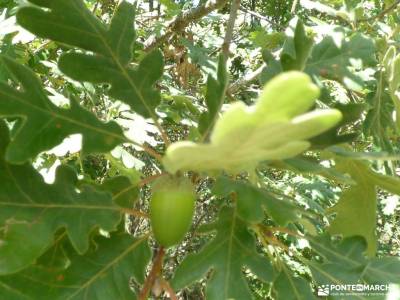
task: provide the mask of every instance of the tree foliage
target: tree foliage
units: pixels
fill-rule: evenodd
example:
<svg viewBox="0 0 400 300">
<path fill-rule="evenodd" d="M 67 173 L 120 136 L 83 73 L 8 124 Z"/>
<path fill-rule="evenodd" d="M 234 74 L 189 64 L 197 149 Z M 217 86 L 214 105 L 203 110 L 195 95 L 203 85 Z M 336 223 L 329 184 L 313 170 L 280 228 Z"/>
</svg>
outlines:
<svg viewBox="0 0 400 300">
<path fill-rule="evenodd" d="M 29 0 L 23 4 L 2 0 L 0 7 L 0 299 L 155 299 L 161 297 L 175 299 L 316 299 L 323 288 L 333 285 L 390 285 L 389 291 L 343 291 L 358 299 L 385 299 L 387 294 L 400 299 L 400 244 L 396 239 L 400 196 L 399 135 L 400 126 L 398 1 L 276 1 L 224 1 L 198 2 L 165 0 L 156 2 L 73 0 Z M 328 299 L 342 299 L 342 295 L 330 289 Z"/>
</svg>

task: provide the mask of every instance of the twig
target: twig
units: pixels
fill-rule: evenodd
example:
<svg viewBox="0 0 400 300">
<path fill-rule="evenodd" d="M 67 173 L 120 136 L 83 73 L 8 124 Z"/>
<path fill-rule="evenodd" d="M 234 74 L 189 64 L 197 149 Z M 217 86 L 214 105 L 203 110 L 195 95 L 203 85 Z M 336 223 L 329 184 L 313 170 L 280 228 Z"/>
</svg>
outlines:
<svg viewBox="0 0 400 300">
<path fill-rule="evenodd" d="M 240 0 L 232 0 L 232 2 L 230 10 L 230 15 L 228 20 L 227 25 L 224 41 L 222 47 L 222 53 L 224 56 L 226 62 L 228 58 L 230 53 L 229 50 L 230 44 L 233 36 L 233 32 L 235 24 L 237 17 L 238 10 L 240 6 Z"/>
<path fill-rule="evenodd" d="M 298 233 L 295 232 L 287 228 L 283 227 L 266 227 L 265 230 L 268 230 L 274 232 L 279 232 L 288 234 L 294 237 L 304 238 L 303 236 Z"/>
<path fill-rule="evenodd" d="M 94 15 L 97 9 L 99 4 L 99 1 L 96 1 L 95 5 L 93 7 L 92 12 Z"/>
<path fill-rule="evenodd" d="M 165 254 L 165 249 L 162 247 L 160 247 L 154 260 L 152 268 L 149 274 L 139 295 L 139 300 L 146 300 L 153 285 L 158 276 L 161 274 L 162 268 L 163 259 Z"/>
<path fill-rule="evenodd" d="M 149 218 L 148 214 L 140 211 L 139 210 L 124 208 L 122 208 L 122 212 L 132 216 L 139 217 L 147 219 Z"/>
<path fill-rule="evenodd" d="M 162 158 L 162 156 L 150 147 L 147 146 L 143 144 L 141 144 L 129 139 L 127 142 L 132 144 L 141 148 L 147 153 L 152 156 L 156 159 L 161 162 Z"/>
<path fill-rule="evenodd" d="M 166 42 L 170 37 L 183 31 L 187 26 L 193 22 L 198 20 L 207 15 L 211 12 L 217 9 L 221 8 L 226 4 L 227 0 L 217 0 L 211 1 L 203 5 L 197 7 L 176 17 L 167 27 L 165 33 L 151 42 L 146 42 L 147 46 L 145 47 L 144 51 L 149 52 L 154 49 Z"/>
<path fill-rule="evenodd" d="M 222 44 L 221 48 L 223 59 L 223 64 L 222 68 L 227 68 L 227 61 L 229 57 L 230 52 L 229 50 L 233 35 L 234 28 L 237 15 L 240 5 L 240 0 L 233 0 L 231 5 L 229 18 L 227 22 L 226 30 L 223 44 Z M 200 140 L 202 142 L 207 138 L 214 123 L 217 116 L 217 114 L 213 116 L 213 120 L 209 124 L 207 128 L 203 134 Z M 224 90 L 220 97 L 217 110 L 220 110 L 223 104 L 226 92 L 227 86 L 227 82 L 224 87 Z"/>
<path fill-rule="evenodd" d="M 178 300 L 177 296 L 175 292 L 170 285 L 168 281 L 167 281 L 163 278 L 159 278 L 161 285 L 164 291 L 167 292 L 171 300 Z"/>
<path fill-rule="evenodd" d="M 153 120 L 158 130 L 161 135 L 163 141 L 166 147 L 168 147 L 170 145 L 170 141 L 168 136 L 166 132 L 156 118 L 157 117 L 153 117 Z"/>
<path fill-rule="evenodd" d="M 253 16 L 259 19 L 264 20 L 279 29 L 282 27 L 280 25 L 274 22 L 268 18 L 256 12 L 250 10 L 242 6 L 240 6 L 240 10 Z"/>
<path fill-rule="evenodd" d="M 400 0 L 397 0 L 391 5 L 387 8 L 383 10 L 378 14 L 376 16 L 372 16 L 367 18 L 363 18 L 356 21 L 360 22 L 366 22 L 374 20 L 379 20 L 385 16 L 388 13 L 393 10 L 397 8 L 397 7 L 400 3 Z"/>
<path fill-rule="evenodd" d="M 291 8 L 291 14 L 294 14 L 297 6 L 298 4 L 298 0 L 294 0 Z"/>
<path fill-rule="evenodd" d="M 228 87 L 227 92 L 230 95 L 236 93 L 240 88 L 246 85 L 256 79 L 261 74 L 263 70 L 266 66 L 266 64 L 264 63 L 257 69 L 253 72 L 244 76 L 244 77 L 239 79 Z"/>
<path fill-rule="evenodd" d="M 151 182 L 160 177 L 168 175 L 168 173 L 157 173 L 159 174 L 152 175 L 145 178 L 141 180 L 138 184 L 139 187 L 141 187 Z"/>
</svg>

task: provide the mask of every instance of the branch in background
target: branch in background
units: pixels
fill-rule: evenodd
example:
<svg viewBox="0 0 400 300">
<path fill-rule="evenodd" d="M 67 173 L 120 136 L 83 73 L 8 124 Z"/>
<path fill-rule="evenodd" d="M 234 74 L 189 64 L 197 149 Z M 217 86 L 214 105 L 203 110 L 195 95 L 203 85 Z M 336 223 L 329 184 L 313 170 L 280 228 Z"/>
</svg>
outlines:
<svg viewBox="0 0 400 300">
<path fill-rule="evenodd" d="M 241 5 L 239 9 L 243 12 L 247 13 L 257 18 L 265 21 L 278 28 L 280 28 L 282 27 L 278 24 L 272 21 L 268 18 L 256 12 L 250 10 L 242 6 Z"/>
<path fill-rule="evenodd" d="M 126 214 L 132 216 L 140 218 L 148 219 L 149 218 L 148 214 L 138 210 L 125 208 L 122 208 L 121 211 Z"/>
<path fill-rule="evenodd" d="M 387 14 L 398 7 L 400 3 L 400 0 L 397 0 L 391 5 L 385 9 L 375 16 L 372 16 L 370 17 L 357 20 L 359 22 L 366 22 L 374 20 L 379 20 L 381 19 Z"/>
<path fill-rule="evenodd" d="M 148 184 L 152 182 L 160 177 L 168 175 L 168 173 L 157 173 L 157 174 L 149 176 L 141 180 L 137 185 L 137 186 L 142 187 L 147 184 Z"/>
<path fill-rule="evenodd" d="M 222 53 L 226 62 L 229 56 L 230 52 L 229 50 L 230 44 L 232 40 L 235 23 L 237 16 L 238 11 L 240 7 L 240 0 L 232 0 L 232 2 L 230 10 L 230 15 L 228 20 L 227 25 L 224 41 L 222 47 Z"/>
<path fill-rule="evenodd" d="M 264 63 L 257 69 L 253 72 L 249 74 L 246 75 L 230 85 L 227 90 L 227 94 L 230 95 L 231 95 L 237 92 L 241 87 L 245 86 L 257 78 L 262 72 L 262 71 L 266 66 L 266 64 Z"/>
<path fill-rule="evenodd" d="M 294 14 L 296 10 L 296 8 L 298 4 L 298 0 L 294 0 L 292 4 L 291 10 L 291 14 Z"/>
<path fill-rule="evenodd" d="M 198 20 L 207 15 L 211 12 L 215 10 L 223 8 L 228 0 L 216 0 L 214 1 L 210 1 L 203 5 L 197 7 L 176 17 L 167 27 L 165 33 L 161 36 L 157 38 L 153 41 L 148 43 L 146 42 L 147 45 L 144 50 L 148 52 L 168 41 L 170 37 L 171 37 L 175 34 L 182 32 L 187 26 L 193 22 Z"/>
<path fill-rule="evenodd" d="M 129 139 L 127 142 L 139 147 L 143 149 L 146 153 L 150 155 L 160 162 L 162 161 L 162 156 L 160 154 L 150 147 L 145 145 L 146 144 L 141 144 Z"/>
</svg>

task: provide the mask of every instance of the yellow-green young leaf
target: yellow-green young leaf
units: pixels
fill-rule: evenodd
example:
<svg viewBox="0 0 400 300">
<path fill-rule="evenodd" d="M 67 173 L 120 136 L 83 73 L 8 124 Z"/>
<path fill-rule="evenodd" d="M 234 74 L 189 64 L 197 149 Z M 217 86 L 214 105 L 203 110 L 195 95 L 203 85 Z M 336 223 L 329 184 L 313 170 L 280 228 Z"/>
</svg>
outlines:
<svg viewBox="0 0 400 300">
<path fill-rule="evenodd" d="M 308 139 L 321 133 L 337 124 L 341 118 L 341 113 L 337 110 L 330 109 L 305 112 L 311 108 L 319 94 L 318 88 L 314 85 L 306 74 L 295 71 L 280 74 L 266 85 L 257 103 L 253 106 L 247 106 L 240 102 L 233 104 L 218 120 L 211 135 L 211 141 L 207 144 L 198 144 L 187 141 L 174 143 L 168 148 L 163 161 L 166 170 L 172 173 L 188 170 L 205 171 L 224 170 L 230 172 L 235 172 L 252 169 L 261 161 L 286 159 L 297 155 L 307 150 L 310 145 Z"/>
<path fill-rule="evenodd" d="M 349 174 L 356 183 L 342 193 L 341 197 L 336 205 L 328 209 L 328 213 L 336 214 L 335 218 L 330 225 L 329 230 L 330 234 L 341 234 L 345 237 L 356 236 L 360 236 L 364 237 L 368 244 L 367 253 L 370 256 L 374 256 L 376 251 L 376 245 L 377 241 L 375 233 L 376 227 L 376 214 L 377 206 L 376 187 L 379 187 L 388 191 L 388 192 L 400 195 L 400 179 L 394 177 L 382 175 L 372 171 L 368 165 L 362 161 L 346 159 L 337 159 L 337 170 L 341 172 Z"/>
</svg>

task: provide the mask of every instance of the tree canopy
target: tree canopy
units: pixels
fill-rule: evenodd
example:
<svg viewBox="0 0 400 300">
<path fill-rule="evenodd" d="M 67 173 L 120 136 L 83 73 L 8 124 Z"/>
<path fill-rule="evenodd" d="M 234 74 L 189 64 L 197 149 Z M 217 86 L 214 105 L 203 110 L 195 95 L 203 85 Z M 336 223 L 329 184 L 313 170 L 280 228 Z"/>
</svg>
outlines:
<svg viewBox="0 0 400 300">
<path fill-rule="evenodd" d="M 77 299 L 106 300 L 133 299 L 237 299 L 305 300 L 316 299 L 400 299 L 400 53 L 400 1 L 346 0 L 208 0 L 189 1 L 175 0 L 0 0 L 0 300 Z"/>
</svg>

